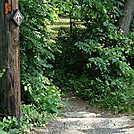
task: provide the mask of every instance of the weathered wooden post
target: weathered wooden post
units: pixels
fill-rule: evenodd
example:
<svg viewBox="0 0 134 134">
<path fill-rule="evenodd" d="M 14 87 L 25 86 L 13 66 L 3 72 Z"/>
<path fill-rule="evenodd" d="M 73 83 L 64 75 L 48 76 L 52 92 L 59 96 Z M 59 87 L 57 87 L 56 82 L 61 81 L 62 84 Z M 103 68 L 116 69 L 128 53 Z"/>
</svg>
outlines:
<svg viewBox="0 0 134 134">
<path fill-rule="evenodd" d="M 2 68 L 6 68 L 6 72 L 4 74 L 2 78 L 0 78 L 0 115 L 1 117 L 6 116 L 8 115 L 17 117 L 19 120 L 20 116 L 20 69 L 19 42 L 19 26 L 22 21 L 23 17 L 19 11 L 17 11 L 18 9 L 18 0 L 0 0 L 0 71 Z"/>
</svg>

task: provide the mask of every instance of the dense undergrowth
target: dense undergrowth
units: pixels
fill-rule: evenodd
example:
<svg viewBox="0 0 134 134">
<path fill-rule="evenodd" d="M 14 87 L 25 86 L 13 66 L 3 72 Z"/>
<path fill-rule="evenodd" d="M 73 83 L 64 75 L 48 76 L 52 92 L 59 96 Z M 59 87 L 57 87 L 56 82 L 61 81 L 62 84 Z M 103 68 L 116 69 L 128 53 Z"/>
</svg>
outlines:
<svg viewBox="0 0 134 134">
<path fill-rule="evenodd" d="M 118 19 L 122 14 L 121 6 L 122 8 L 124 0 L 113 1 L 115 0 L 105 0 L 101 1 L 89 0 L 79 1 L 75 0 L 69 1 L 64 0 L 64 1 L 51 0 L 46 1 L 42 0 L 38 1 L 28 0 L 20 0 L 20 9 L 25 18 L 20 28 L 21 68 L 21 79 L 22 101 L 21 109 L 22 113 L 20 124 L 20 129 L 14 129 L 14 126 L 18 126 L 18 121 L 12 117 L 5 117 L 0 123 L 0 133 L 4 134 L 8 132 L 8 134 L 21 133 L 33 128 L 31 126 L 41 126 L 45 123 L 45 119 L 53 117 L 53 113 L 58 113 L 63 104 L 60 91 L 67 92 L 73 91 L 77 95 L 81 96 L 82 99 L 88 100 L 90 104 L 94 105 L 96 104 L 108 110 L 111 110 L 119 112 L 130 112 L 134 111 L 134 60 L 133 62 L 134 54 L 134 43 L 133 39 L 134 35 L 134 28 L 132 23 L 131 31 L 126 35 L 124 35 L 122 30 L 116 25 Z M 51 31 L 47 25 L 54 24 L 57 19 L 61 15 L 72 19 L 70 30 L 61 28 L 58 32 L 58 36 L 53 40 L 50 35 Z M 4 70 L 0 74 L 0 78 L 2 75 Z"/>
<path fill-rule="evenodd" d="M 50 36 L 50 32 L 47 26 L 55 21 L 57 17 L 57 15 L 54 10 L 52 5 L 49 4 L 49 0 L 44 2 L 43 0 L 39 1 L 33 1 L 21 0 L 20 2 L 20 6 L 21 10 L 25 17 L 23 24 L 20 28 L 21 51 L 21 76 L 22 98 L 22 102 L 25 104 L 34 104 L 36 108 L 39 112 L 44 111 L 46 111 L 50 113 L 54 112 L 58 112 L 58 108 L 59 108 L 62 102 L 60 96 L 60 92 L 58 91 L 58 87 L 57 87 L 53 84 L 50 74 L 49 76 L 52 66 L 49 61 L 53 61 L 55 59 L 54 54 L 58 50 L 55 44 L 54 40 L 52 40 Z"/>
<path fill-rule="evenodd" d="M 134 110 L 134 81 L 134 63 L 132 59 L 134 58 L 134 46 L 133 35 L 134 37 L 133 26 L 131 30 L 128 35 L 124 35 L 122 30 L 117 26 L 116 27 L 117 20 L 122 14 L 121 8 L 123 5 L 123 1 L 109 1 L 105 0 L 100 2 L 92 1 L 85 1 L 77 3 L 73 2 L 73 7 L 70 8 L 72 14 L 72 18 L 75 20 L 72 24 L 73 29 L 71 32 L 66 29 L 61 29 L 59 32 L 56 43 L 61 52 L 56 54 L 56 60 L 54 64 L 55 70 L 55 75 L 54 77 L 56 85 L 60 87 L 64 92 L 72 91 L 78 95 L 82 98 L 88 100 L 90 104 L 99 104 L 104 108 L 108 110 L 114 110 L 118 112 L 130 112 Z M 81 21 L 84 28 L 80 27 L 77 23 L 75 23 L 76 20 Z"/>
<path fill-rule="evenodd" d="M 0 133 L 4 134 L 5 133 L 11 134 L 20 133 L 20 134 L 33 128 L 31 126 L 41 126 L 45 123 L 45 119 L 51 117 L 53 113 L 59 113 L 58 109 L 62 107 L 63 103 L 61 100 L 60 92 L 58 91 L 58 87 L 53 84 L 51 76 L 49 76 L 52 66 L 49 62 L 55 60 L 54 53 L 58 50 L 55 44 L 54 40 L 51 39 L 50 35 L 50 31 L 48 25 L 53 23 L 57 18 L 57 14 L 56 14 L 53 6 L 49 2 L 51 1 L 46 1 L 42 0 L 38 1 L 28 0 L 30 1 L 24 0 L 20 0 L 20 9 L 25 18 L 20 28 L 20 38 L 21 72 L 21 82 L 22 104 L 21 109 L 22 115 L 21 113 L 20 125 L 16 118 L 7 116 L 0 122 Z M 19 125 L 21 129 L 13 129 Z M 4 69 L 0 75 L 2 76 Z"/>
</svg>

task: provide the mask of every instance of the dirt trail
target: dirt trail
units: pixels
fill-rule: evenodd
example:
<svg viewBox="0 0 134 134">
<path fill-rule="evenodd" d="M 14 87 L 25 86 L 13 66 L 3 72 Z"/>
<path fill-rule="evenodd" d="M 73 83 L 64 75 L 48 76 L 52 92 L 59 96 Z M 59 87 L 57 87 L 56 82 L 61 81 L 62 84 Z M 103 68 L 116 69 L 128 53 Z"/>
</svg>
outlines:
<svg viewBox="0 0 134 134">
<path fill-rule="evenodd" d="M 113 114 L 109 112 L 101 110 L 99 108 L 91 106 L 88 105 L 88 102 L 84 101 L 83 101 L 78 97 L 73 96 L 71 93 L 70 93 L 63 96 L 63 100 L 66 104 L 64 108 L 62 109 L 64 112 L 65 113 L 61 114 L 59 119 L 47 119 L 46 122 L 46 126 L 42 128 L 37 128 L 35 132 L 32 134 L 134 134 L 134 117 L 133 115 L 123 114 Z"/>
</svg>

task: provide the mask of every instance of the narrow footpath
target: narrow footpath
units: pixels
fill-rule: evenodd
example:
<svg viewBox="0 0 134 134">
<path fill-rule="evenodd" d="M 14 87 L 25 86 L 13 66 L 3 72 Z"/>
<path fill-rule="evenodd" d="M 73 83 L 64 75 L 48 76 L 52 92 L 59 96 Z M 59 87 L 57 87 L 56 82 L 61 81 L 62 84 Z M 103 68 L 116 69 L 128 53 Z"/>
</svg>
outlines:
<svg viewBox="0 0 134 134">
<path fill-rule="evenodd" d="M 69 93 L 64 96 L 63 95 L 63 100 L 66 104 L 62 110 L 63 112 L 58 119 L 47 119 L 46 122 L 46 126 L 41 128 L 37 128 L 33 134 L 134 134 L 134 115 L 132 114 L 120 114 L 112 113 L 105 111 L 99 109 L 99 108 L 91 106 L 88 105 L 88 102 L 82 100 L 78 97 L 76 97 L 71 93 Z"/>
</svg>

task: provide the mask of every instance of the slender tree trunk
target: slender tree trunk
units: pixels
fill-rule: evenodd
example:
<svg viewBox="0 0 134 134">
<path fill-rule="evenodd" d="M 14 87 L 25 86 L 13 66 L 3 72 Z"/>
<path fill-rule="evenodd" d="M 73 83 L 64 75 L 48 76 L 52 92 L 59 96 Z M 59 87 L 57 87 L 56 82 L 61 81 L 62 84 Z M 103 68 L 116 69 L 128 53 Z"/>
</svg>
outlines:
<svg viewBox="0 0 134 134">
<path fill-rule="evenodd" d="M 20 63 L 19 58 L 20 60 L 19 53 L 19 43 L 18 45 L 19 37 L 19 28 L 15 23 L 12 18 L 14 14 L 18 8 L 18 0 L 0 0 L 0 71 L 4 66 L 5 68 L 8 66 L 11 68 L 7 68 L 2 78 L 0 78 L 0 115 L 1 117 L 6 116 L 8 115 L 17 117 L 19 120 L 20 116 Z M 3 2 L 10 3 L 11 1 L 11 7 L 12 9 L 9 8 L 5 9 L 5 3 Z M 9 9 L 9 12 L 5 11 Z"/>
<path fill-rule="evenodd" d="M 71 0 L 71 4 L 72 4 L 70 7 L 70 11 L 69 15 L 70 21 L 70 37 L 71 37 L 73 30 L 73 22 L 72 18 L 73 14 L 72 15 L 74 8 L 74 4 L 72 0 Z"/>
<path fill-rule="evenodd" d="M 71 10 L 69 15 L 70 19 L 70 38 L 72 34 L 72 12 Z"/>
<path fill-rule="evenodd" d="M 123 11 L 124 9 L 124 16 L 121 17 L 118 22 L 118 26 L 120 26 L 124 32 L 124 34 L 127 34 L 129 32 L 132 20 L 133 20 L 134 14 L 134 0 L 126 0 L 124 6 Z"/>
</svg>

